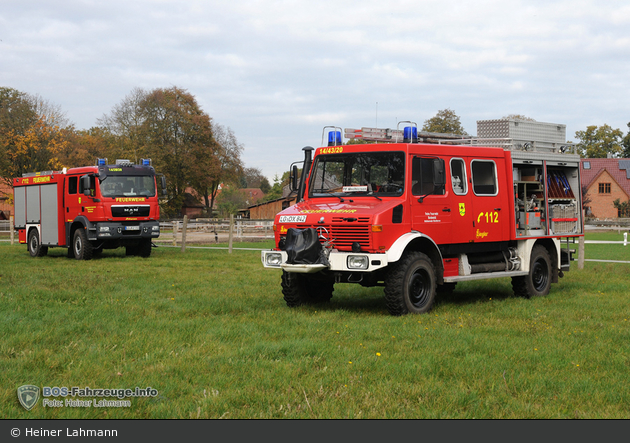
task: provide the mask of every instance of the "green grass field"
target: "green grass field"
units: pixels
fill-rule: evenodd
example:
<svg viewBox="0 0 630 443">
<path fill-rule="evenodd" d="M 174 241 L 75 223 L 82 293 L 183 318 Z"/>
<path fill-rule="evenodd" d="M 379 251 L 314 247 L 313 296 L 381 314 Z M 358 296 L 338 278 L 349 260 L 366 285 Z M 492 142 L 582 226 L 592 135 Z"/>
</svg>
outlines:
<svg viewBox="0 0 630 443">
<path fill-rule="evenodd" d="M 389 317 L 380 288 L 364 288 L 354 285 L 336 285 L 331 304 L 290 309 L 283 303 L 279 271 L 263 270 L 258 251 L 236 250 L 186 249 L 158 247 L 150 258 L 124 257 L 124 250 L 105 251 L 100 259 L 82 262 L 66 258 L 64 249 L 51 249 L 47 257 L 32 259 L 23 245 L 0 244 L 0 359 L 4 382 L 0 385 L 0 415 L 4 418 L 510 418 L 630 418 L 630 394 L 627 381 L 630 368 L 629 264 L 587 262 L 580 272 L 575 264 L 546 297 L 528 300 L 513 297 L 509 278 L 460 283 L 452 295 L 441 296 L 428 315 Z M 26 384 L 51 387 L 154 388 L 160 393 L 153 398 L 131 398 L 131 408 L 45 408 L 41 401 L 29 412 L 17 402 L 16 388 Z M 630 245 L 586 245 L 585 257 L 630 260 Z M 620 234 L 589 234 L 586 238 L 620 240 Z M 257 242 L 252 248 L 270 247 Z"/>
</svg>

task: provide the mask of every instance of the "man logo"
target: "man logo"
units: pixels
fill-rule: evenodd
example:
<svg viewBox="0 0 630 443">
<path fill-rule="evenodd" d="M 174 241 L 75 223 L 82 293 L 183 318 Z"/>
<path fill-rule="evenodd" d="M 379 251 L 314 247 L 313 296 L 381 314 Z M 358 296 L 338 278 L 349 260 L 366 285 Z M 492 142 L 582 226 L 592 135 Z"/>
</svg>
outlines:
<svg viewBox="0 0 630 443">
<path fill-rule="evenodd" d="M 459 203 L 459 214 L 462 216 L 464 216 L 466 211 L 465 210 L 465 203 Z"/>
<path fill-rule="evenodd" d="M 38 386 L 30 385 L 24 385 L 17 388 L 17 393 L 20 404 L 27 410 L 31 410 L 35 405 L 39 397 L 40 389 Z"/>
</svg>

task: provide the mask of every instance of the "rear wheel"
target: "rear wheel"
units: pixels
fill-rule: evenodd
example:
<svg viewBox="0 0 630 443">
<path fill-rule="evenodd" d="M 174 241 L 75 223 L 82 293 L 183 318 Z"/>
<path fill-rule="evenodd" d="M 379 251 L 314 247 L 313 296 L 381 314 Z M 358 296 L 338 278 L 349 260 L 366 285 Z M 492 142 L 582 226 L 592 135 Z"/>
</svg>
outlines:
<svg viewBox="0 0 630 443">
<path fill-rule="evenodd" d="M 46 255 L 48 251 L 48 247 L 41 245 L 39 237 L 39 233 L 36 229 L 32 229 L 29 234 L 28 239 L 28 248 L 29 252 L 32 257 L 41 257 Z"/>
<path fill-rule="evenodd" d="M 88 239 L 84 229 L 80 227 L 74 231 L 73 238 L 73 243 L 72 245 L 74 257 L 78 260 L 91 260 L 93 253 L 93 246 Z"/>
<path fill-rule="evenodd" d="M 326 303 L 331 300 L 334 289 L 334 281 L 328 278 L 324 278 L 298 273 L 290 273 L 283 271 L 281 284 L 283 296 L 285 301 L 289 307 L 295 307 L 306 304 Z"/>
<path fill-rule="evenodd" d="M 541 245 L 536 245 L 532 250 L 530 264 L 530 270 L 527 276 L 512 278 L 512 284 L 514 292 L 517 296 L 528 298 L 535 296 L 543 296 L 548 294 L 550 289 L 552 273 L 551 268 L 551 261 L 548 250 Z"/>
<path fill-rule="evenodd" d="M 437 287 L 437 282 L 435 269 L 430 259 L 426 254 L 419 252 L 409 252 L 393 268 L 388 275 L 385 282 L 385 295 L 386 303 L 389 313 L 396 316 L 412 313 L 420 314 L 428 312 L 432 308 L 435 298 Z"/>
</svg>

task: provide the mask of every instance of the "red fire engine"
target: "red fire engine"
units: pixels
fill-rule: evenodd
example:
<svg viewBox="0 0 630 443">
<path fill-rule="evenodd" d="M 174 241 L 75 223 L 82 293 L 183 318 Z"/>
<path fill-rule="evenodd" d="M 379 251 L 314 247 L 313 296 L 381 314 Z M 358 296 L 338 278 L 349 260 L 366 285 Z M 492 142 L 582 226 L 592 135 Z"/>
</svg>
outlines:
<svg viewBox="0 0 630 443">
<path fill-rule="evenodd" d="M 297 203 L 277 214 L 274 222 L 276 249 L 261 252 L 263 267 L 282 270 L 281 287 L 287 306 L 330 301 L 335 283 L 355 283 L 364 286 L 383 286 L 387 308 L 392 315 L 427 312 L 431 309 L 437 292 L 451 292 L 458 282 L 511 276 L 514 293 L 526 297 L 546 295 L 551 287 L 570 267 L 573 251 L 568 245 L 583 234 L 579 155 L 566 152 L 571 145 L 535 142 L 516 143 L 514 139 L 482 140 L 451 135 L 418 132 L 415 123 L 402 121 L 403 129 L 377 129 L 345 130 L 346 137 L 377 141 L 373 144 L 341 144 L 341 130 L 329 130 L 329 145 L 315 149 L 306 147 L 302 174 L 298 181 L 297 166 L 292 167 L 292 187 L 297 190 Z"/>
<path fill-rule="evenodd" d="M 19 243 L 26 243 L 30 255 L 34 257 L 46 255 L 49 247 L 68 247 L 68 256 L 87 261 L 104 249 L 113 249 L 124 246 L 128 255 L 137 255 L 148 257 L 151 253 L 152 239 L 159 236 L 159 210 L 155 171 L 149 159 L 143 159 L 141 165 L 136 165 L 126 160 L 117 160 L 116 165 L 107 165 L 107 159 L 97 159 L 97 165 L 68 169 L 25 174 L 13 180 L 15 212 L 15 229 L 19 232 Z M 161 176 L 162 191 L 166 193 L 164 176 Z"/>
</svg>

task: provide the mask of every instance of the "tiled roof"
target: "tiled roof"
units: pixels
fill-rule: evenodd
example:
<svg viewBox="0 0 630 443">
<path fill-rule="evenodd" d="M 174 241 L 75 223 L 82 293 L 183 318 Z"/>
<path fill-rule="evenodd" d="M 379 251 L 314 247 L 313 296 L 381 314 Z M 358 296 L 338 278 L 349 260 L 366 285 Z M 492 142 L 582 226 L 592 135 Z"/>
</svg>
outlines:
<svg viewBox="0 0 630 443">
<path fill-rule="evenodd" d="M 630 159 L 596 158 L 586 158 L 581 160 L 581 185 L 583 186 L 590 187 L 600 174 L 605 170 L 612 177 L 626 193 L 630 196 Z M 590 163 L 590 169 L 583 168 L 586 162 Z"/>
</svg>

